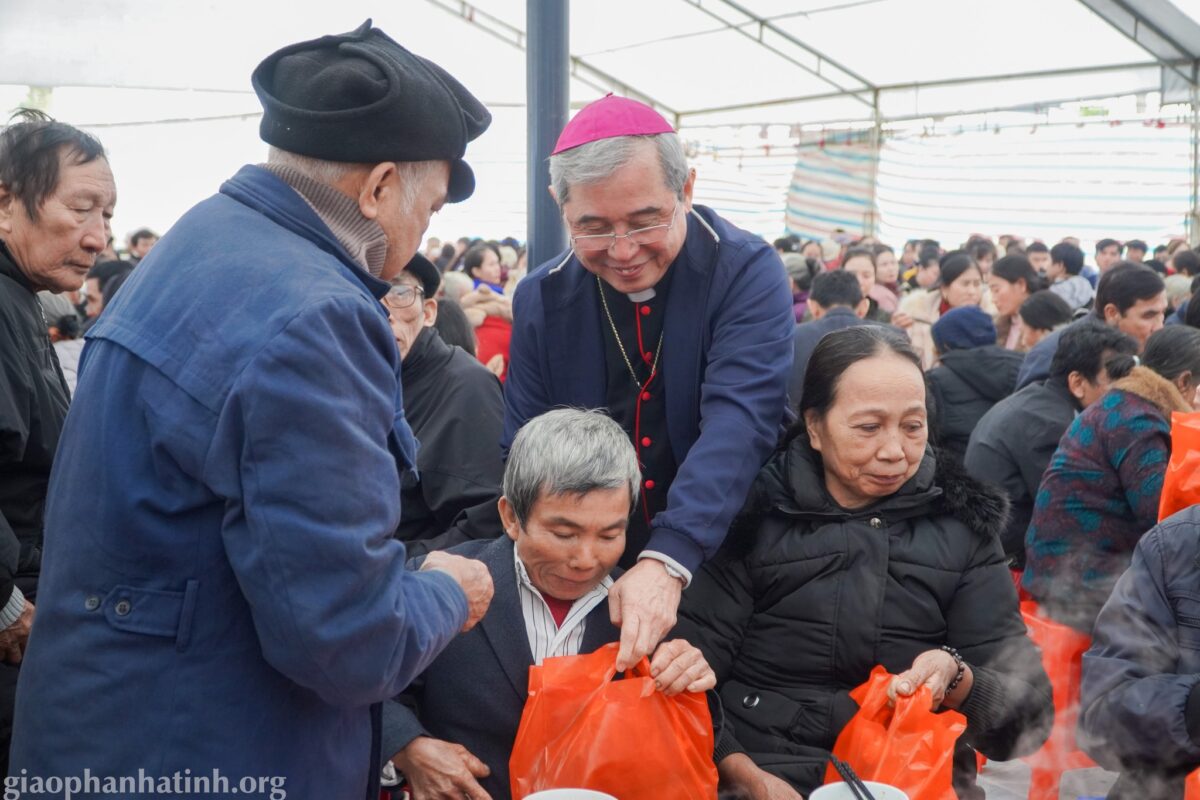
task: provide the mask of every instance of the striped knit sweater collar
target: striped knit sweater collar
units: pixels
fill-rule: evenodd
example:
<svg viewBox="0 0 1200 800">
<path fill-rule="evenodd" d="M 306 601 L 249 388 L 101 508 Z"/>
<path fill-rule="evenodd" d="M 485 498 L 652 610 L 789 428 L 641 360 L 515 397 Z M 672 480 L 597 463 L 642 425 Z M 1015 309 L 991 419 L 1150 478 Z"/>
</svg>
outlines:
<svg viewBox="0 0 1200 800">
<path fill-rule="evenodd" d="M 334 188 L 314 180 L 289 167 L 276 164 L 260 165 L 280 178 L 298 193 L 328 227 L 338 241 L 354 259 L 357 263 L 375 277 L 380 277 L 386 258 L 388 243 L 386 235 L 378 222 L 364 217 L 355 201 L 351 198 Z"/>
</svg>

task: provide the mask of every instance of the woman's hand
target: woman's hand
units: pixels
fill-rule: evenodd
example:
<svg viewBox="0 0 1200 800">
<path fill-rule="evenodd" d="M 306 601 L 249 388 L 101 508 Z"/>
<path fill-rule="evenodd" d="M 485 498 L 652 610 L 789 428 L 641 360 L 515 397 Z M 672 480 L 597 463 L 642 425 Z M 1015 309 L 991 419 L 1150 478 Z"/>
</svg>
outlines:
<svg viewBox="0 0 1200 800">
<path fill-rule="evenodd" d="M 914 321 L 910 315 L 902 311 L 896 311 L 891 318 L 891 324 L 905 330 L 912 327 Z"/>
<path fill-rule="evenodd" d="M 716 676 L 700 650 L 681 638 L 660 644 L 655 651 L 650 663 L 651 675 L 655 680 L 656 687 L 666 695 L 671 696 L 684 692 L 703 692 L 716 687 Z"/>
<path fill-rule="evenodd" d="M 947 689 L 958 673 L 958 666 L 954 657 L 943 649 L 925 651 L 915 659 L 910 669 L 894 677 L 888 687 L 888 696 L 893 705 L 898 697 L 910 697 L 922 686 L 928 686 L 933 697 L 932 710 L 937 710 L 944 705 L 955 709 L 969 692 L 973 679 L 969 666 L 964 665 L 964 675 L 962 680 L 948 699 Z"/>
<path fill-rule="evenodd" d="M 718 772 L 723 783 L 740 790 L 752 800 L 805 800 L 802 796 L 783 780 L 762 770 L 745 753 L 737 753 L 724 758 L 718 765 Z"/>
</svg>

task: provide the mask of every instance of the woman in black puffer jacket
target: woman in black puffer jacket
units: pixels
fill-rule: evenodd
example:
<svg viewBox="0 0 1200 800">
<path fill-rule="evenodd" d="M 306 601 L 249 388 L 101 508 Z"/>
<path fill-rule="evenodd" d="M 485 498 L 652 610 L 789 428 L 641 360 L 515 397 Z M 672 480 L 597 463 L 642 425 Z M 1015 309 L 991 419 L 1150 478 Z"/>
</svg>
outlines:
<svg viewBox="0 0 1200 800">
<path fill-rule="evenodd" d="M 928 684 L 939 707 L 958 709 L 969 721 L 956 753 L 955 786 L 961 798 L 983 797 L 974 782 L 974 749 L 997 761 L 1033 752 L 1044 740 L 1054 719 L 1050 686 L 1018 611 L 1017 597 L 998 538 L 1008 510 L 1002 493 L 976 481 L 927 448 L 926 391 L 918 357 L 907 340 L 883 327 L 851 328 L 825 336 L 810 360 L 797 429 L 762 471 L 721 553 L 704 567 L 684 596 L 677 633 L 699 647 L 718 674 L 720 693 L 738 746 L 720 754 L 723 779 L 754 787 L 753 798 L 786 798 L 821 785 L 828 751 L 857 708 L 848 695 L 880 663 L 895 675 L 891 690 L 904 696 Z"/>
</svg>

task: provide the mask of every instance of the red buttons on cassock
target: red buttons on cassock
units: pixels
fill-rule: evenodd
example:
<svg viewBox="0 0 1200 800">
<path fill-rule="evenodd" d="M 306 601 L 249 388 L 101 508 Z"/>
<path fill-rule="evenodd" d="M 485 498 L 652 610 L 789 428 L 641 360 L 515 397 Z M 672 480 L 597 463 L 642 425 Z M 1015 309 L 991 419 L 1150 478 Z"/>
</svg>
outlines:
<svg viewBox="0 0 1200 800">
<path fill-rule="evenodd" d="M 647 363 L 651 363 L 653 358 L 653 354 L 649 352 L 646 352 L 642 354 L 644 359 Z"/>
<path fill-rule="evenodd" d="M 641 396 L 641 400 L 644 401 L 649 401 L 651 398 L 651 394 L 648 392 L 643 392 Z"/>
<path fill-rule="evenodd" d="M 646 306 L 641 306 L 640 313 L 644 316 L 648 316 L 651 312 L 650 307 Z"/>
<path fill-rule="evenodd" d="M 645 481 L 644 484 L 646 490 L 650 490 L 654 489 L 655 485 L 655 481 L 651 479 Z"/>
<path fill-rule="evenodd" d="M 652 443 L 651 437 L 643 437 L 641 440 L 641 445 L 644 447 L 649 447 Z"/>
</svg>

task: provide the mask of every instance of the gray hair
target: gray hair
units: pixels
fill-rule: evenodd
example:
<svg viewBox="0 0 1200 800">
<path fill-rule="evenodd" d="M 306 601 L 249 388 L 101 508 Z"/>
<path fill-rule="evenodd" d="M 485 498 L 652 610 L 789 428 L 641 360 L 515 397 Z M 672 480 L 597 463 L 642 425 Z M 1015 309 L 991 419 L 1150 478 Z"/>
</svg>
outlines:
<svg viewBox="0 0 1200 800">
<path fill-rule="evenodd" d="M 655 144 L 666 187 L 682 199 L 684 186 L 688 176 L 687 160 L 680 137 L 675 132 L 643 136 L 623 136 L 597 140 L 550 157 L 550 177 L 560 206 L 568 201 L 570 185 L 594 183 L 607 178 L 631 160 L 643 141 L 651 141 Z"/>
<path fill-rule="evenodd" d="M 536 501 L 543 495 L 583 495 L 595 490 L 628 488 L 630 492 L 630 512 L 636 506 L 641 478 L 636 452 L 622 427 L 601 411 L 565 408 L 549 411 L 526 422 L 518 432 L 510 448 L 501 489 L 523 527 Z"/>
<path fill-rule="evenodd" d="M 375 165 L 366 163 L 330 161 L 306 156 L 270 146 L 268 152 L 267 164 L 287 167 L 317 182 L 327 185 L 334 185 L 356 170 L 370 170 Z M 403 207 L 411 210 L 415 204 L 418 190 L 438 161 L 420 161 L 418 162 L 395 162 L 401 180 Z"/>
<path fill-rule="evenodd" d="M 444 288 L 444 295 L 455 302 L 461 301 L 462 297 L 473 290 L 473 282 L 465 273 L 456 271 L 447 271 L 442 276 L 442 280 Z"/>
</svg>

